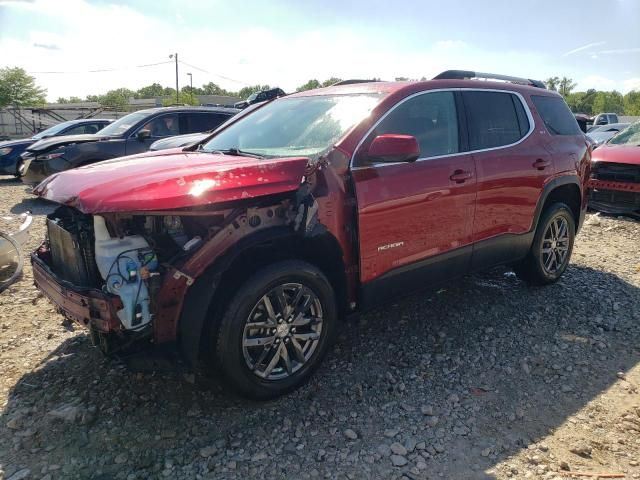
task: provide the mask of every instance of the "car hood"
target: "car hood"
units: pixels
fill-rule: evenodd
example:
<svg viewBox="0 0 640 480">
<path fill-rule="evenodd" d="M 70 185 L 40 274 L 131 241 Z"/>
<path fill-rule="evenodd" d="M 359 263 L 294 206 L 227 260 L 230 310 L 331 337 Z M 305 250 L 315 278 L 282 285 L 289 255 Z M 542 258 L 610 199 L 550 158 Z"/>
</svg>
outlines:
<svg viewBox="0 0 640 480">
<path fill-rule="evenodd" d="M 71 144 L 94 142 L 103 139 L 108 139 L 112 137 L 101 136 L 98 134 L 83 134 L 79 135 L 70 135 L 56 136 L 39 140 L 27 149 L 31 152 L 39 152 Z"/>
<path fill-rule="evenodd" d="M 592 152 L 592 162 L 602 162 L 600 161 L 616 163 L 640 165 L 640 146 L 630 145 L 619 145 L 605 144 Z"/>
<path fill-rule="evenodd" d="M 56 174 L 46 179 L 33 190 L 36 195 L 55 202 L 72 206 L 85 213 L 96 213 L 164 210 L 203 206 L 224 202 L 294 191 L 301 183 L 308 161 L 306 157 L 264 159 L 199 152 L 183 152 L 176 149 L 151 155 L 124 157 L 105 161 Z"/>
<path fill-rule="evenodd" d="M 26 138 L 28 139 L 24 139 L 12 140 L 0 142 L 0 148 L 11 147 L 23 146 L 31 144 L 35 142 L 35 140 L 30 138 Z"/>
<path fill-rule="evenodd" d="M 191 145 L 207 137 L 212 134 L 204 132 L 206 133 L 196 133 L 181 135 L 170 137 L 164 139 L 158 140 L 151 145 L 150 150 L 154 151 L 180 147 Z"/>
</svg>

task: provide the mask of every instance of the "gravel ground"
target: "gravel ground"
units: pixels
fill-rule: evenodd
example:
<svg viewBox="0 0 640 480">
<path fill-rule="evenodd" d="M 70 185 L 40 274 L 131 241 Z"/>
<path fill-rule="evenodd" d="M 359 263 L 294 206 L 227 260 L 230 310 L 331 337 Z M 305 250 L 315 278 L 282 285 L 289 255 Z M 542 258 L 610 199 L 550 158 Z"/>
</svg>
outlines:
<svg viewBox="0 0 640 480">
<path fill-rule="evenodd" d="M 567 478 L 568 472 L 617 473 L 640 479 L 640 222 L 591 214 L 577 241 L 571 266 L 557 285 L 530 289 L 504 268 L 466 278 L 435 291 L 415 295 L 344 325 L 338 341 L 309 385 L 278 401 L 255 403 L 238 399 L 207 378 L 181 373 L 132 371 L 117 361 L 108 361 L 92 347 L 85 332 L 67 324 L 35 290 L 29 266 L 20 282 L 0 295 L 0 479 L 144 479 L 348 478 L 421 479 Z M 34 248 L 44 234 L 44 215 L 53 206 L 32 198 L 18 182 L 0 178 L 0 213 L 32 210 L 38 215 L 29 246 Z"/>
</svg>

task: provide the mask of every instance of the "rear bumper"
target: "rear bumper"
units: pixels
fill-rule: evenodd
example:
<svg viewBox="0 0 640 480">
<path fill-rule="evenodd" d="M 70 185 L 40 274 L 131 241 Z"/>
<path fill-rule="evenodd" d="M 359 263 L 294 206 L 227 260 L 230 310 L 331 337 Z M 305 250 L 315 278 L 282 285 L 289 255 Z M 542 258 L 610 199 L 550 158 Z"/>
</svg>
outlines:
<svg viewBox="0 0 640 480">
<path fill-rule="evenodd" d="M 96 289 L 78 287 L 57 277 L 51 270 L 42 257 L 42 248 L 31 254 L 31 261 L 33 268 L 34 283 L 39 290 L 43 292 L 56 307 L 58 311 L 68 319 L 89 328 L 105 333 L 121 330 L 121 325 L 116 312 L 123 307 L 119 298 Z"/>
</svg>

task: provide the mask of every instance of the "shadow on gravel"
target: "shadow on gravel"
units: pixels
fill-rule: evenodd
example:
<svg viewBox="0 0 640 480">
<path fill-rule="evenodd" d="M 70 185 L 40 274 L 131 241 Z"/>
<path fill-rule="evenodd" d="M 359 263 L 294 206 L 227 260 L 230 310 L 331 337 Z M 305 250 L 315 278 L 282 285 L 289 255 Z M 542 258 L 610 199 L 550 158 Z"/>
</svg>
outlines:
<svg viewBox="0 0 640 480">
<path fill-rule="evenodd" d="M 504 269 L 467 277 L 436 292 L 418 294 L 362 316 L 359 321 L 346 324 L 335 346 L 308 385 L 284 398 L 266 403 L 252 403 L 228 394 L 216 381 L 181 373 L 133 373 L 118 362 L 105 360 L 84 335 L 64 342 L 13 387 L 0 420 L 0 453 L 6 473 L 27 466 L 38 473 L 45 464 L 61 465 L 63 477 L 110 478 L 123 471 L 155 477 L 164 472 L 172 478 L 189 478 L 197 473 L 217 478 L 306 478 L 312 468 L 331 478 L 399 478 L 402 473 L 409 478 L 495 479 L 490 469 L 548 434 L 616 381 L 616 372 L 628 370 L 640 361 L 640 332 L 637 320 L 640 310 L 640 290 L 615 275 L 573 265 L 560 283 L 542 288 L 529 288 Z M 394 467 L 379 447 L 396 441 L 409 446 L 407 466 Z M 348 440 L 342 433 L 348 428 L 357 432 L 358 440 Z"/>
</svg>

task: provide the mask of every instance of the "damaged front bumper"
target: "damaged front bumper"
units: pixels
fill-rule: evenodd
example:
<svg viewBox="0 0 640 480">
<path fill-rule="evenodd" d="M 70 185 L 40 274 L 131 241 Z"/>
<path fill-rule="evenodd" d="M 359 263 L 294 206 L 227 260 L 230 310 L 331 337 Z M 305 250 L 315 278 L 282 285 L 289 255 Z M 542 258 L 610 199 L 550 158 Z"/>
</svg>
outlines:
<svg viewBox="0 0 640 480">
<path fill-rule="evenodd" d="M 595 179 L 591 179 L 588 184 L 589 192 L 589 206 L 594 209 L 605 213 L 616 214 L 640 214 L 640 183 L 615 181 Z"/>
<path fill-rule="evenodd" d="M 61 279 L 51 270 L 46 260 L 48 251 L 42 246 L 30 255 L 33 269 L 34 282 L 37 288 L 44 293 L 64 317 L 96 332 L 107 333 L 121 330 L 121 325 L 116 312 L 123 308 L 119 297 L 109 294 L 97 289 L 79 287 Z"/>
</svg>

